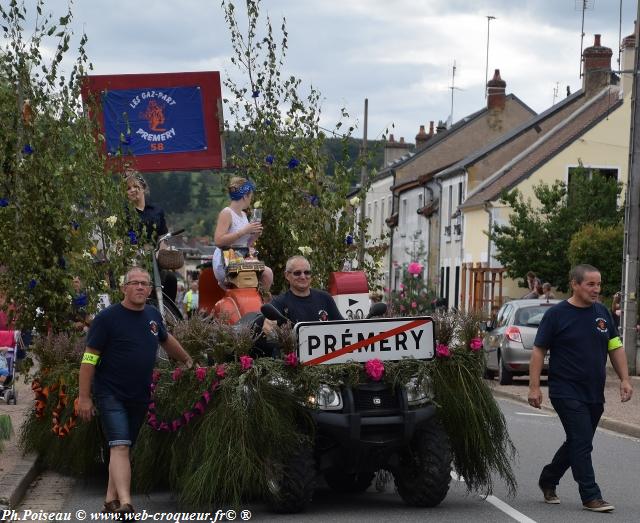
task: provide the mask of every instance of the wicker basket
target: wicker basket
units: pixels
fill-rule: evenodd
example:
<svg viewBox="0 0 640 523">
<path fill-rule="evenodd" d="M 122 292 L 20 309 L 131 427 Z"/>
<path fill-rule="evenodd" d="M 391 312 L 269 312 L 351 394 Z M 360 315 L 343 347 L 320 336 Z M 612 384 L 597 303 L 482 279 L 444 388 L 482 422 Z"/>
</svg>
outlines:
<svg viewBox="0 0 640 523">
<path fill-rule="evenodd" d="M 166 270 L 176 270 L 180 268 L 184 265 L 184 257 L 182 252 L 177 250 L 169 249 L 161 249 L 158 253 L 157 260 L 160 268 Z"/>
</svg>

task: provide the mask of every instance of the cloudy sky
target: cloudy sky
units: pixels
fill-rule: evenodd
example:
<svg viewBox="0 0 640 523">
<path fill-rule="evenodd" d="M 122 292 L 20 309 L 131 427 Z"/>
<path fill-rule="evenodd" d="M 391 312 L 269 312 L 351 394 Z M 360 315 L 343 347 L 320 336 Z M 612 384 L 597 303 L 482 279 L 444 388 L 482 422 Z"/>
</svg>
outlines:
<svg viewBox="0 0 640 523">
<path fill-rule="evenodd" d="M 369 138 L 378 138 L 386 129 L 412 142 L 420 124 L 447 119 L 451 111 L 451 78 L 454 59 L 456 68 L 453 115 L 454 121 L 483 107 L 488 14 L 497 18 L 490 23 L 489 78 L 498 67 L 510 93 L 514 93 L 538 113 L 553 104 L 555 87 L 563 98 L 568 84 L 572 92 L 580 88 L 579 67 L 582 0 L 262 0 L 262 11 L 276 21 L 286 17 L 289 34 L 289 49 L 285 72 L 299 76 L 307 86 L 312 83 L 322 94 L 323 124 L 330 128 L 338 119 L 338 109 L 345 105 L 358 128 L 354 134 L 362 136 L 363 98 L 369 98 Z M 230 61 L 231 45 L 219 0 L 74 0 L 74 31 L 88 33 L 88 52 L 97 74 L 219 70 L 223 76 L 240 77 Z M 593 44 L 593 33 L 602 33 L 602 44 L 613 49 L 612 68 L 617 69 L 620 0 L 589 0 L 584 22 L 585 47 Z M 622 37 L 632 33 L 638 3 L 631 0 L 622 0 Z M 67 0 L 47 0 L 45 7 L 60 16 L 64 12 Z M 245 2 L 236 0 L 239 11 Z M 25 0 L 28 6 L 35 0 Z"/>
</svg>

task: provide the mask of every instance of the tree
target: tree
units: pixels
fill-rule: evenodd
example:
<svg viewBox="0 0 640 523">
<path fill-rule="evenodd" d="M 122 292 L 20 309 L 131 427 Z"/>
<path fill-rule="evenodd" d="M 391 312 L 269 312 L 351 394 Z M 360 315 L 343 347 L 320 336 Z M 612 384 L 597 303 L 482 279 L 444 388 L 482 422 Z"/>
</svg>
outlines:
<svg viewBox="0 0 640 523">
<path fill-rule="evenodd" d="M 0 52 L 0 222 L 0 286 L 16 306 L 18 327 L 63 330 L 69 325 L 72 314 L 72 276 L 79 276 L 86 286 L 89 299 L 88 310 L 95 309 L 100 292 L 109 292 L 109 274 L 122 274 L 125 261 L 132 256 L 124 200 L 125 190 L 121 179 L 105 171 L 104 158 L 97 147 L 96 138 L 102 139 L 80 101 L 80 81 L 90 68 L 85 52 L 86 36 L 80 38 L 77 60 L 68 78 L 61 72 L 60 65 L 73 37 L 68 28 L 72 15 L 70 10 L 55 23 L 51 14 L 43 15 L 44 0 L 36 2 L 35 26 L 29 38 L 24 37 L 27 11 L 23 3 L 11 0 L 7 8 L 0 6 L 4 42 Z M 46 63 L 42 49 L 52 47 L 54 51 L 52 60 Z"/>
<path fill-rule="evenodd" d="M 299 94 L 302 84 L 301 78 L 283 74 L 284 59 L 288 44 L 285 20 L 281 24 L 282 38 L 277 42 L 270 18 L 266 18 L 264 35 L 259 36 L 260 0 L 246 0 L 246 34 L 240 27 L 235 6 L 231 1 L 222 1 L 235 56 L 230 59 L 245 76 L 247 83 L 242 85 L 228 79 L 225 84 L 232 96 L 225 101 L 233 118 L 234 146 L 228 159 L 240 174 L 251 177 L 257 184 L 257 199 L 262 205 L 264 230 L 258 248 L 276 276 L 275 289 L 282 287 L 285 260 L 291 255 L 306 254 L 312 262 L 316 284 L 326 285 L 329 273 L 341 269 L 344 261 L 350 256 L 351 244 L 347 239 L 354 231 L 354 215 L 348 207 L 346 199 L 354 172 L 346 166 L 348 138 L 354 127 L 349 127 L 343 142 L 343 158 L 335 162 L 332 176 L 326 175 L 327 158 L 323 148 L 326 136 L 320 125 L 320 93 L 311 87 L 306 95 Z M 374 280 L 375 260 L 368 260 L 366 268 L 370 281 Z M 337 122 L 334 133 L 341 129 L 343 122 Z M 348 113 L 343 108 L 341 117 L 348 118 Z"/>
<path fill-rule="evenodd" d="M 622 224 L 612 225 L 587 224 L 574 234 L 570 242 L 568 253 L 568 258 L 571 265 L 586 263 L 594 266 L 600 270 L 602 281 L 602 294 L 608 297 L 620 291 L 622 279 L 623 252 L 624 229 Z"/>
<path fill-rule="evenodd" d="M 528 271 L 532 270 L 544 281 L 549 281 L 563 292 L 568 290 L 568 274 L 571 264 L 567 254 L 572 237 L 586 222 L 610 226 L 620 223 L 622 219 L 622 211 L 616 203 L 622 186 L 612 179 L 601 176 L 595 171 L 590 178 L 583 169 L 584 176 L 574 176 L 569 190 L 564 182 L 556 181 L 551 185 L 540 183 L 534 187 L 535 205 L 529 200 L 525 201 L 518 189 L 502 194 L 501 203 L 509 205 L 512 210 L 507 225 L 495 225 L 489 235 L 497 249 L 496 258 L 506 269 L 506 274 L 513 279 L 523 278 Z"/>
</svg>

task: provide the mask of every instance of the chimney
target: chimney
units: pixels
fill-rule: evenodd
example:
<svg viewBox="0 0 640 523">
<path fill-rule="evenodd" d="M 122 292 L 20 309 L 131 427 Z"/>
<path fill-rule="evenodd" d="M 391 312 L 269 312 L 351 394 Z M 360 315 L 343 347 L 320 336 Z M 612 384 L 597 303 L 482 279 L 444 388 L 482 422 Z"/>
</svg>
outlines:
<svg viewBox="0 0 640 523">
<path fill-rule="evenodd" d="M 623 71 L 632 71 L 634 67 L 635 53 L 635 49 L 636 45 L 635 40 L 635 32 L 627 36 L 622 41 L 621 48 L 622 50 L 620 64 L 620 69 Z M 621 72 L 621 80 L 623 93 L 625 97 L 631 93 L 633 86 L 633 75 L 629 72 Z"/>
<path fill-rule="evenodd" d="M 434 121 L 430 121 L 429 132 L 428 137 L 429 135 L 429 138 L 433 137 L 434 133 Z"/>
<path fill-rule="evenodd" d="M 384 147 L 384 163 L 383 167 L 387 166 L 390 163 L 400 158 L 409 151 L 409 145 L 405 143 L 404 139 L 405 138 L 401 137 L 399 142 L 396 142 L 393 134 L 390 134 L 388 139 Z"/>
<path fill-rule="evenodd" d="M 505 108 L 506 98 L 505 94 L 506 82 L 501 78 L 499 69 L 495 69 L 493 78 L 487 82 L 487 108 L 490 110 L 501 111 Z"/>
<path fill-rule="evenodd" d="M 446 131 L 447 129 L 445 122 L 444 122 L 440 120 L 436 128 L 437 133 L 440 133 Z"/>
<path fill-rule="evenodd" d="M 611 83 L 611 64 L 612 50 L 601 45 L 601 34 L 595 34 L 594 45 L 583 50 L 583 88 L 587 97 L 592 96 Z"/>
<path fill-rule="evenodd" d="M 415 136 L 416 146 L 416 150 L 419 150 L 425 147 L 426 144 L 429 139 L 429 135 L 426 133 L 424 125 L 420 125 L 418 134 Z"/>
</svg>

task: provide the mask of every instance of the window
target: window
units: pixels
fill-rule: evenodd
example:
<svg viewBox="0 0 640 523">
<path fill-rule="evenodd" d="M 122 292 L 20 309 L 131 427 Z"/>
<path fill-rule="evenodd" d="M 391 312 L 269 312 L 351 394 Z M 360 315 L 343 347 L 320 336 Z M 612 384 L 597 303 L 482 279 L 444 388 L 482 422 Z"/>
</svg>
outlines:
<svg viewBox="0 0 640 523">
<path fill-rule="evenodd" d="M 458 205 L 460 205 L 463 203 L 464 199 L 464 185 L 462 181 L 458 183 Z"/>
<path fill-rule="evenodd" d="M 450 230 L 451 222 L 451 218 L 453 210 L 453 185 L 449 185 L 448 188 L 448 201 L 447 224 Z"/>
<path fill-rule="evenodd" d="M 459 305 L 460 285 L 460 266 L 456 266 L 455 269 L 455 279 L 454 283 L 455 289 L 454 302 L 454 306 L 457 310 Z"/>
<path fill-rule="evenodd" d="M 407 213 L 408 205 L 407 198 L 403 198 L 402 200 L 401 221 L 403 228 L 406 228 L 407 222 Z"/>
<path fill-rule="evenodd" d="M 416 208 L 421 209 L 423 206 L 423 194 L 419 194 L 418 197 L 418 207 Z"/>
<path fill-rule="evenodd" d="M 380 232 L 379 230 L 381 237 L 384 233 L 384 229 L 385 219 L 386 218 L 385 213 L 385 198 L 381 199 L 380 222 Z"/>
</svg>

